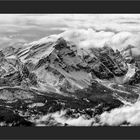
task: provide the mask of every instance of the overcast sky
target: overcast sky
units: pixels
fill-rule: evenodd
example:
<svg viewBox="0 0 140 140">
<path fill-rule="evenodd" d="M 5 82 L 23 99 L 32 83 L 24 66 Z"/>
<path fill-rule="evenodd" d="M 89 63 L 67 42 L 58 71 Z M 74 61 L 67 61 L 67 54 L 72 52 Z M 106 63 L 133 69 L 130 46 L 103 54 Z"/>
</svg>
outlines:
<svg viewBox="0 0 140 140">
<path fill-rule="evenodd" d="M 0 14 L 0 48 L 2 48 L 6 46 L 25 43 L 34 41 L 46 36 L 53 34 L 57 34 L 69 29 L 86 29 L 91 28 L 95 30 L 96 31 L 110 31 L 116 33 L 122 31 L 136 32 L 140 32 L 140 14 Z"/>
</svg>

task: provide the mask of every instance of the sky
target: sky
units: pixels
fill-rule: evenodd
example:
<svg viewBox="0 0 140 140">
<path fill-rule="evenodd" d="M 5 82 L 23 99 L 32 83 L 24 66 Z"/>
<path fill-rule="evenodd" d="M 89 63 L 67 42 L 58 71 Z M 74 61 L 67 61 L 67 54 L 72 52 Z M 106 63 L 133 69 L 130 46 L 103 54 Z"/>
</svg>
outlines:
<svg viewBox="0 0 140 140">
<path fill-rule="evenodd" d="M 2 48 L 13 45 L 15 46 L 19 46 L 25 43 L 31 42 L 42 38 L 46 36 L 54 34 L 58 34 L 71 29 L 92 29 L 97 32 L 103 32 L 102 36 L 108 32 L 116 34 L 122 32 L 130 32 L 136 34 L 140 32 L 140 14 L 0 14 L 0 48 Z"/>
</svg>

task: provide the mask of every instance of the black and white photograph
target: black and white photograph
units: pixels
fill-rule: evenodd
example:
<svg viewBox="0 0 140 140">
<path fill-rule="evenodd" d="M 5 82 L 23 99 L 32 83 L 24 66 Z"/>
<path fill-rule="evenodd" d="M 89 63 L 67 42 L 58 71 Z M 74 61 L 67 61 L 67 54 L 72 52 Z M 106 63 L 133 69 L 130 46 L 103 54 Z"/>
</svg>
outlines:
<svg viewBox="0 0 140 140">
<path fill-rule="evenodd" d="M 140 40 L 140 14 L 80 14 L 74 13 L 72 14 L 0 14 L 0 127 L 4 126 L 9 127 L 15 126 L 20 127 L 35 127 L 58 126 L 64 127 L 79 126 L 91 127 L 104 126 L 140 126 Z"/>
</svg>

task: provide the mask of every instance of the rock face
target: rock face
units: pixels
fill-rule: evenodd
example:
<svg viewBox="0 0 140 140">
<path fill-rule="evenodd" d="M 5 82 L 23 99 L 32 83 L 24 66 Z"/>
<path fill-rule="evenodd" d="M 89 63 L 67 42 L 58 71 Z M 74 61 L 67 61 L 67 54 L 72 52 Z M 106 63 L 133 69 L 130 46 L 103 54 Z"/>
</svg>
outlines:
<svg viewBox="0 0 140 140">
<path fill-rule="evenodd" d="M 23 125 L 31 126 L 36 124 L 30 120 L 35 121 L 34 115 L 43 115 L 47 113 L 64 110 L 69 110 L 69 112 L 87 114 L 91 117 L 101 114 L 105 110 L 107 111 L 120 106 L 126 103 L 132 103 L 136 102 L 139 96 L 139 87 L 133 87 L 140 82 L 140 70 L 138 66 L 138 62 L 132 57 L 131 62 L 120 52 L 118 50 L 114 51 L 111 47 L 105 46 L 101 48 L 79 49 L 75 44 L 64 39 L 65 38 L 52 39 L 48 37 L 42 44 L 40 41 L 26 45 L 26 47 L 17 50 L 16 48 L 10 47 L 0 51 L 0 98 L 1 102 L 0 105 L 5 106 L 10 106 L 8 113 L 13 109 L 14 110 L 11 114 L 14 120 L 18 117 L 19 121 L 15 123 L 8 122 L 8 125 L 20 125 L 19 122 Z M 92 110 L 93 108 L 97 109 Z"/>
<path fill-rule="evenodd" d="M 20 58 L 25 60 L 28 64 L 28 68 L 36 73 L 37 77 L 40 77 L 40 81 L 44 81 L 48 79 L 43 74 L 43 72 L 46 76 L 45 72 L 52 70 L 59 74 L 57 75 L 61 75 L 61 76 L 60 80 L 65 79 L 69 81 L 76 81 L 76 82 L 79 86 L 83 87 L 84 84 L 86 88 L 89 84 L 90 86 L 90 81 L 91 79 L 95 79 L 95 77 L 103 80 L 107 80 L 114 79 L 117 77 L 121 77 L 125 76 L 128 71 L 128 67 L 124 57 L 123 57 L 119 51 L 114 52 L 113 48 L 108 47 L 98 48 L 94 48 L 89 50 L 79 49 L 72 42 L 68 42 L 62 38 L 59 38 L 59 39 L 52 43 L 43 44 L 39 46 L 35 44 L 35 47 L 34 45 L 25 53 L 26 57 L 22 54 L 20 52 Z M 41 51 L 42 54 L 42 49 L 45 50 L 45 55 L 43 51 L 43 55 L 41 58 L 39 52 Z M 59 81 L 55 82 L 59 84 Z M 50 46 L 47 45 L 49 44 Z M 28 56 L 33 56 L 31 57 Z"/>
</svg>

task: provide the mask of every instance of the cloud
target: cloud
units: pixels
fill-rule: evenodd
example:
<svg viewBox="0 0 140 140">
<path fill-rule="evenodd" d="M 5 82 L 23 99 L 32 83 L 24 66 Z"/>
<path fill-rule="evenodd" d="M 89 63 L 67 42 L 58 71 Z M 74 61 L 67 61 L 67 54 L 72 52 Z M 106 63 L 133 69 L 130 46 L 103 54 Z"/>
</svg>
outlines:
<svg viewBox="0 0 140 140">
<path fill-rule="evenodd" d="M 128 45 L 131 44 L 136 46 L 136 48 L 132 50 L 135 55 L 139 55 L 140 53 L 140 43 L 139 39 L 140 31 L 140 14 L 0 14 L 0 36 L 4 36 L 7 37 L 10 35 L 16 36 L 18 38 L 23 39 L 28 43 L 53 34 L 58 34 L 64 32 L 62 31 L 66 31 L 63 35 L 71 40 L 75 41 L 79 47 L 88 47 L 86 48 L 93 47 L 101 47 L 106 43 L 115 49 L 120 49 L 124 48 Z"/>
<path fill-rule="evenodd" d="M 140 124 L 140 101 L 139 101 L 134 104 L 129 105 L 125 105 L 119 108 L 114 109 L 109 112 L 107 112 L 107 111 L 103 113 L 99 116 L 98 115 L 92 118 L 89 118 L 85 115 L 80 115 L 76 117 L 72 117 L 68 116 L 66 118 L 66 110 L 62 110 L 57 112 L 48 114 L 40 117 L 37 119 L 33 119 L 32 117 L 32 123 L 33 121 L 36 125 L 37 126 L 46 126 L 51 123 L 52 124 L 59 124 L 63 126 L 66 124 L 70 126 L 98 126 L 102 125 L 117 126 L 124 125 L 122 124 L 127 123 L 130 125 L 135 126 L 139 126 Z"/>
<path fill-rule="evenodd" d="M 59 112 L 60 111 L 53 113 L 48 114 L 44 116 L 43 116 L 36 120 L 35 121 L 36 126 L 44 126 L 45 123 L 47 126 L 48 122 L 50 123 L 52 122 L 54 124 L 60 124 L 64 126 L 66 124 L 70 126 L 90 126 L 95 122 L 94 118 L 88 119 L 86 116 L 82 115 L 78 117 L 74 118 L 70 117 L 66 117 L 65 114 L 66 114 L 66 110 L 62 110 Z"/>
<path fill-rule="evenodd" d="M 70 30 L 66 31 L 60 35 L 62 37 L 69 41 L 71 41 L 75 43 L 79 48 L 85 48 L 98 47 L 96 48 L 100 47 L 103 47 L 105 43 L 106 42 L 115 34 L 111 32 L 107 32 L 101 31 L 102 32 L 97 32 L 91 29 L 85 30 L 87 29 L 76 29 L 74 30 Z"/>
<path fill-rule="evenodd" d="M 59 37 L 62 37 L 69 41 L 75 42 L 74 43 L 80 48 L 88 49 L 89 48 L 100 48 L 106 45 L 107 45 L 114 49 L 115 50 L 117 49 L 121 51 L 122 50 L 129 46 L 127 45 L 132 45 L 135 47 L 132 49 L 132 53 L 134 56 L 139 55 L 140 55 L 140 37 L 139 39 L 140 33 L 138 33 L 124 32 L 124 31 L 116 33 L 108 31 L 101 31 L 97 32 L 91 28 L 89 29 L 74 29 L 68 30 L 59 35 Z"/>
<path fill-rule="evenodd" d="M 63 126 L 66 124 L 70 126 L 98 126 L 102 125 L 117 126 L 124 125 L 124 123 L 126 123 L 133 126 L 139 126 L 140 124 L 140 101 L 139 101 L 134 104 L 129 105 L 125 105 L 119 108 L 114 109 L 108 112 L 107 111 L 98 116 L 98 115 L 92 118 L 89 118 L 85 115 L 80 115 L 76 117 L 74 117 L 66 116 L 66 110 L 62 110 L 54 113 L 50 113 L 46 115 L 40 117 L 36 119 L 31 118 L 33 119 L 31 121 L 35 123 L 36 126 L 46 126 L 49 124 L 54 124 L 58 125 L 59 123 L 62 127 Z"/>
<path fill-rule="evenodd" d="M 21 44 L 23 44 L 27 41 L 21 38 L 17 38 L 13 39 L 9 37 L 3 36 L 1 37 L 0 35 L 0 49 L 2 49 L 9 46 L 14 46 L 15 47 Z"/>
<path fill-rule="evenodd" d="M 101 122 L 104 126 L 105 124 L 109 125 L 116 126 L 123 124 L 125 122 L 130 123 L 130 125 L 140 125 L 140 101 L 139 101 L 134 104 L 129 106 L 125 106 L 118 108 L 115 109 L 109 112 L 105 112 L 100 116 Z"/>
<path fill-rule="evenodd" d="M 22 26 L 28 26 L 26 27 L 33 26 L 37 27 L 39 26 L 45 28 L 43 27 L 50 28 L 54 27 L 57 28 L 65 28 L 63 27 L 70 29 L 89 28 L 93 28 L 97 30 L 113 30 L 118 32 L 123 31 L 136 31 L 136 32 L 140 31 L 140 23 L 139 25 L 140 14 L 0 14 L 0 24 L 9 24 L 16 25 L 22 28 Z"/>
</svg>

